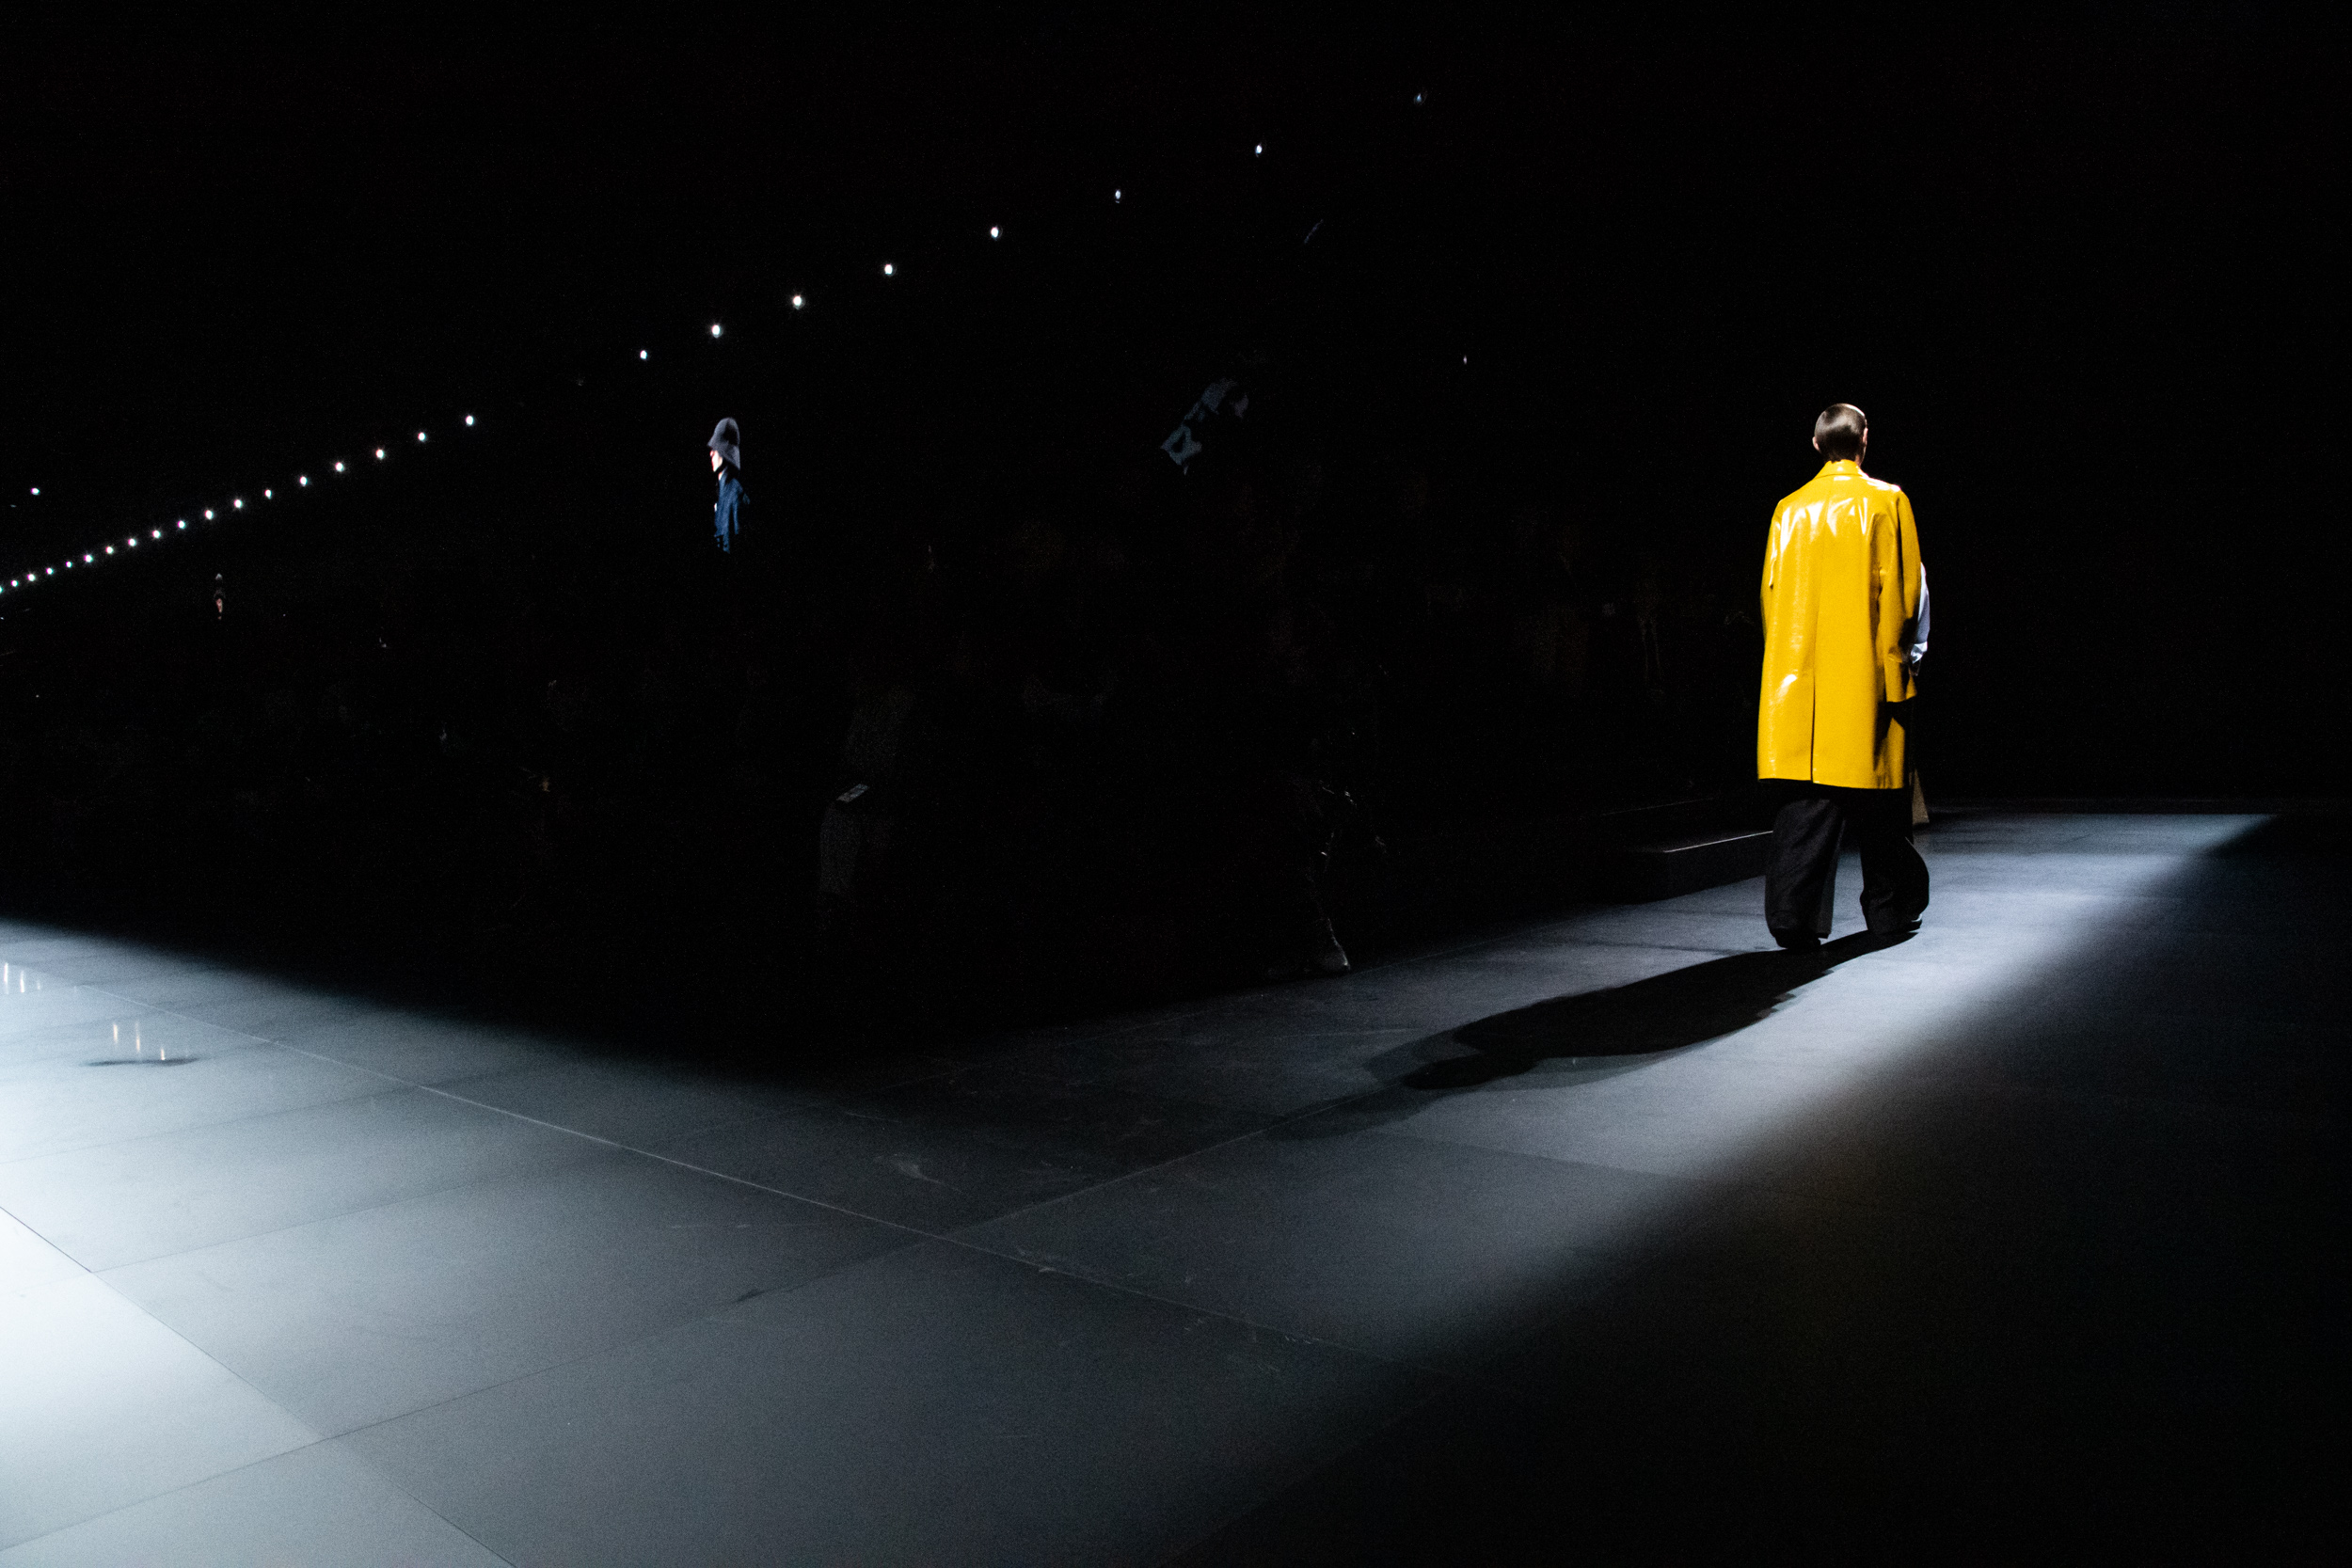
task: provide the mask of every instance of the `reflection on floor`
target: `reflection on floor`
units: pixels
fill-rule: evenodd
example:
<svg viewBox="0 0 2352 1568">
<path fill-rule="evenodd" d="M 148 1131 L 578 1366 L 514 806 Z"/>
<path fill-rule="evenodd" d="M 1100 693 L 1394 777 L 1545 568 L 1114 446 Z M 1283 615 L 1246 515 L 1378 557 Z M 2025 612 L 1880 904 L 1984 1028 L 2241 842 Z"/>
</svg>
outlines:
<svg viewBox="0 0 2352 1568">
<path fill-rule="evenodd" d="M 2288 822 L 2221 816 L 1980 816 L 1941 824 L 1925 844 L 1938 879 L 1926 930 L 1894 947 L 1854 938 L 1850 863 L 1839 942 L 1807 959 L 1765 952 L 1755 883 L 1522 927 L 1358 973 L 905 1057 L 796 1069 L 792 1019 L 776 1019 L 772 1072 L 729 1077 L 373 1006 L 70 931 L 0 927 L 0 1563 L 1263 1563 L 1851 1555 L 1994 1559 L 2075 1544 L 2192 1556 L 2271 1535 L 2317 1557 L 2343 1547 L 2326 1432 L 2343 1419 L 2341 854 Z"/>
</svg>

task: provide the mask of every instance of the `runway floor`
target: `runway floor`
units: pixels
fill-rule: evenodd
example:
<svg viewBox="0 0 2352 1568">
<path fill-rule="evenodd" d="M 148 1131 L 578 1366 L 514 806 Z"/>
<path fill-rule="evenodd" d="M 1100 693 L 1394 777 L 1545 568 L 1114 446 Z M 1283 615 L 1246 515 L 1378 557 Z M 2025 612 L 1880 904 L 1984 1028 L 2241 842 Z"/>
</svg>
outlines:
<svg viewBox="0 0 2352 1568">
<path fill-rule="evenodd" d="M 412 1013 L 72 930 L 0 926 L 0 1564 L 1300 1563 L 1829 1557 L 1987 1560 L 2065 1546 L 2164 1557 L 2341 1554 L 2344 1392 L 2344 862 L 2335 827 L 2252 816 L 2001 815 L 1955 815 L 1922 839 L 1936 882 L 1924 932 L 1890 948 L 1852 937 L 1857 870 L 1843 869 L 1839 937 L 1817 960 L 1767 953 L 1756 883 L 1523 925 L 1319 981 L 818 1069 L 798 1063 L 789 1015 L 730 1073 Z"/>
</svg>

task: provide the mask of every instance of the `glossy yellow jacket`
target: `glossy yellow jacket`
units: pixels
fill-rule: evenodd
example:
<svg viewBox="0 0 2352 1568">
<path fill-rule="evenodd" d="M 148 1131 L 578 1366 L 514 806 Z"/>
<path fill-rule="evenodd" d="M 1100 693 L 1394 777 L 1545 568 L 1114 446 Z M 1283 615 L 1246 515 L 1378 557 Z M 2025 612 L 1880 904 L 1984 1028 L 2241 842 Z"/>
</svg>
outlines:
<svg viewBox="0 0 2352 1568">
<path fill-rule="evenodd" d="M 1858 788 L 1897 788 L 1908 784 L 1901 704 L 1915 693 L 1908 648 L 1920 600 L 1922 577 L 1915 525 L 1908 499 L 1899 487 L 1869 478 L 1853 461 L 1833 461 L 1776 508 L 1768 540 L 1761 595 L 1765 644 L 1757 742 L 1758 776 Z"/>
</svg>

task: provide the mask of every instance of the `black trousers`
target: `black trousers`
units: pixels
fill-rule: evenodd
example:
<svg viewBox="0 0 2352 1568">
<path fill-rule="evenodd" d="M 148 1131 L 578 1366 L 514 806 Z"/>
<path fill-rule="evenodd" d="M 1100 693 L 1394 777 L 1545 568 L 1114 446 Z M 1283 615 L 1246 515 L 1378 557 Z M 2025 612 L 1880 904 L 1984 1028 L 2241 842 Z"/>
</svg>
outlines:
<svg viewBox="0 0 2352 1568">
<path fill-rule="evenodd" d="M 1766 878 L 1766 917 L 1773 936 L 1784 940 L 1825 937 L 1830 929 L 1841 831 L 1851 831 L 1858 845 L 1863 871 L 1862 911 L 1872 933 L 1890 934 L 1908 930 L 1927 908 L 1930 895 L 1928 867 L 1912 842 L 1911 790 L 1842 788 L 1800 782 L 1776 782 L 1782 801 L 1776 814 Z"/>
</svg>

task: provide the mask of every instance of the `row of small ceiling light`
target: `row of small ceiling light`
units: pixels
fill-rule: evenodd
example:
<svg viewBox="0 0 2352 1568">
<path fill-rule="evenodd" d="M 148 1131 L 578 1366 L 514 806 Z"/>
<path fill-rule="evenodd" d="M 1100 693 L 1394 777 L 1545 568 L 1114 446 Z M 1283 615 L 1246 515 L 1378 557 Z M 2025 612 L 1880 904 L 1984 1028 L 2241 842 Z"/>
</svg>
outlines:
<svg viewBox="0 0 2352 1568">
<path fill-rule="evenodd" d="M 136 532 L 127 535 L 119 547 L 111 542 L 97 546 L 77 557 L 70 556 L 60 563 L 34 568 L 0 583 L 0 594 L 24 590 L 56 576 L 59 571 L 97 565 L 121 549 L 136 548 L 143 541 Z M 804 309 L 808 300 L 803 293 L 794 293 L 788 301 L 795 311 Z M 170 535 L 159 526 L 149 531 L 148 542 L 161 542 Z M 896 263 L 884 260 L 879 268 L 883 277 L 897 277 Z M 228 504 L 230 511 L 243 511 L 247 504 L 244 497 L 232 497 Z M 723 335 L 723 324 L 712 323 L 707 331 L 716 340 Z M 390 453 L 388 448 L 376 448 L 373 452 L 374 461 L 387 461 Z M 216 521 L 217 509 L 207 508 L 201 511 L 202 521 Z M 347 473 L 349 465 L 339 459 L 332 463 L 333 473 Z M 295 476 L 296 487 L 309 487 L 312 482 L 307 473 Z M 987 232 L 991 240 L 1002 239 L 1002 226 L 991 226 Z M 185 518 L 175 519 L 173 532 L 187 531 L 189 524 Z M 463 417 L 464 427 L 476 428 L 476 417 L 470 413 Z M 265 501 L 275 499 L 274 487 L 263 487 L 261 498 Z M 419 444 L 428 441 L 428 431 L 419 430 L 414 437 Z M 636 357 L 641 361 L 650 360 L 650 350 L 640 348 Z M 1113 190 L 1114 203 L 1123 200 L 1123 190 Z M 40 486 L 30 486 L 29 494 L 36 499 L 41 495 Z M 1255 150 L 1263 154 L 1263 145 Z"/>
<path fill-rule="evenodd" d="M 142 536 L 135 532 L 127 535 L 119 546 L 110 542 L 97 546 L 76 557 L 70 556 L 60 563 L 39 567 L 15 576 L 0 585 L 0 594 L 21 592 L 56 576 L 61 571 L 100 564 L 121 549 L 135 549 L 142 544 Z M 171 536 L 158 526 L 148 531 L 145 542 L 160 542 Z M 247 506 L 245 497 L 232 497 L 228 503 L 228 511 L 242 511 Z M 201 510 L 201 521 L 211 522 L 218 518 L 219 509 L 208 508 Z M 295 486 L 306 489 L 313 483 L 308 474 L 296 474 Z M 333 473 L 346 473 L 350 466 L 340 458 L 331 464 Z M 390 449 L 378 447 L 373 454 L 377 462 L 388 461 Z M 187 518 L 175 519 L 173 532 L 187 531 L 189 524 Z M 261 499 L 265 501 L 275 499 L 275 487 L 263 487 Z M 473 429 L 478 421 L 472 414 L 463 416 L 463 426 Z M 414 439 L 421 444 L 428 440 L 428 431 L 419 429 Z M 40 486 L 30 487 L 32 497 L 40 496 Z"/>
<path fill-rule="evenodd" d="M 121 549 L 137 548 L 143 540 L 136 532 L 125 536 L 120 546 L 107 542 L 56 564 L 38 567 L 15 576 L 0 585 L 0 594 L 25 590 L 56 576 L 59 571 L 97 565 Z M 804 309 L 808 300 L 803 293 L 794 293 L 788 301 L 795 311 Z M 159 527 L 149 530 L 147 541 L 161 542 L 171 535 Z M 228 507 L 231 512 L 244 510 L 247 504 L 244 497 L 231 497 Z M 880 269 L 884 277 L 897 276 L 895 262 L 884 261 Z M 712 323 L 707 331 L 715 340 L 723 336 L 723 324 Z M 218 509 L 208 508 L 201 511 L 201 521 L 216 521 Z M 306 489 L 312 483 L 308 473 L 295 476 L 295 486 Z M 379 447 L 373 451 L 374 461 L 389 460 L 390 449 Z M 348 471 L 348 465 L 341 459 L 332 462 L 332 471 L 339 475 Z M 186 518 L 175 519 L 172 532 L 184 531 L 190 527 Z M 1002 226 L 991 226 L 987 233 L 992 240 L 1002 239 Z M 275 499 L 274 487 L 263 487 L 261 497 L 265 501 Z M 463 416 L 464 427 L 476 428 L 475 415 Z M 427 442 L 429 432 L 419 429 L 414 439 L 419 443 Z M 650 350 L 640 348 L 636 357 L 641 361 L 650 360 Z M 29 494 L 36 499 L 41 495 L 40 486 L 30 486 Z M 1124 191 L 1113 191 L 1114 203 L 1122 199 Z"/>
<path fill-rule="evenodd" d="M 59 563 L 34 568 L 0 583 L 0 594 L 25 590 L 56 576 L 59 571 L 97 565 L 117 553 L 119 546 L 107 542 Z M 807 296 L 797 292 L 789 296 L 789 304 L 795 311 L 805 309 Z M 150 543 L 166 540 L 170 535 L 159 526 L 149 531 L 147 538 Z M 135 532 L 124 537 L 120 549 L 138 548 L 142 537 Z M 882 277 L 895 277 L 898 272 L 894 261 L 883 261 L 879 265 Z M 228 505 L 230 511 L 242 511 L 247 504 L 243 497 L 234 497 Z M 991 241 L 1002 240 L 1002 226 L 992 226 L 986 230 Z M 1124 188 L 1115 188 L 1110 195 L 1113 204 L 1123 204 Z M 376 448 L 373 453 L 376 462 L 389 460 L 389 448 Z M 723 324 L 713 323 L 708 329 L 711 339 L 723 335 Z M 216 509 L 203 509 L 200 518 L 208 522 L 216 520 Z M 309 487 L 312 482 L 307 474 L 296 475 L 296 487 Z M 347 464 L 339 459 L 332 464 L 333 473 L 346 473 Z M 187 519 L 176 519 L 172 532 L 187 531 Z M 462 418 L 467 428 L 476 427 L 476 418 L 469 413 Z M 414 439 L 421 444 L 428 440 L 428 432 L 419 429 Z M 1253 156 L 1263 156 L 1265 146 L 1260 142 L 1252 147 Z M 637 356 L 640 361 L 649 361 L 650 350 L 640 348 Z M 262 488 L 262 499 L 274 500 L 274 488 Z M 1423 95 L 1416 93 L 1413 101 L 1416 105 L 1422 103 Z M 39 486 L 31 487 L 30 494 L 37 498 L 41 494 Z"/>
</svg>

